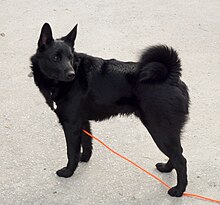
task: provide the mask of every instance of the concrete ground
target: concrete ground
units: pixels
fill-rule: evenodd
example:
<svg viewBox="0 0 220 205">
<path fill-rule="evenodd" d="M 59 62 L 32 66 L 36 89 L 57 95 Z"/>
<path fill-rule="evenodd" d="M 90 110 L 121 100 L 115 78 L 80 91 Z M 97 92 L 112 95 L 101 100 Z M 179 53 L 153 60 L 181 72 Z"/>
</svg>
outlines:
<svg viewBox="0 0 220 205">
<path fill-rule="evenodd" d="M 79 23 L 76 50 L 105 58 L 116 58 L 122 60 L 137 60 L 145 46 L 161 43 L 170 45 L 177 49 L 182 60 L 183 74 L 183 79 L 189 87 L 191 98 L 190 120 L 185 128 L 182 140 L 185 155 L 188 160 L 188 174 L 189 184 L 186 191 L 220 199 L 220 67 L 220 0 L 190 0 L 180 1 L 172 0 L 168 1 L 160 0 L 122 0 L 118 1 L 94 0 L 30 1 L 24 0 L 20 1 L 0 0 L 0 125 L 0 204 L 5 205 L 31 204 L 56 205 L 80 204 L 85 205 L 96 204 L 119 205 L 181 205 L 206 205 L 210 203 L 186 197 L 178 198 L 172 198 L 167 193 L 167 189 L 156 181 L 126 162 L 115 156 L 98 143 L 94 141 L 94 154 L 89 164 L 80 164 L 74 175 L 68 179 L 58 178 L 54 172 L 66 164 L 66 152 L 64 136 L 55 116 L 46 105 L 43 98 L 34 84 L 32 78 L 28 78 L 29 68 L 29 58 L 35 51 L 40 29 L 44 22 L 48 22 L 52 25 L 55 38 L 67 34 L 75 24 Z M 93 123 L 93 133 L 112 147 L 158 176 L 170 185 L 176 185 L 176 173 L 162 174 L 155 170 L 154 164 L 161 161 L 165 161 L 166 157 L 159 151 L 142 125 L 135 117 L 118 117 L 102 123 Z"/>
</svg>

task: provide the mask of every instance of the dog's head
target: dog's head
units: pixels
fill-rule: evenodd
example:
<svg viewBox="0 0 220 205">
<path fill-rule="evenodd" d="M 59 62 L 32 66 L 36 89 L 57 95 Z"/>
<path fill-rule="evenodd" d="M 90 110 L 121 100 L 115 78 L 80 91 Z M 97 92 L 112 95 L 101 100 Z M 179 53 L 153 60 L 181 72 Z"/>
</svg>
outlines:
<svg viewBox="0 0 220 205">
<path fill-rule="evenodd" d="M 53 39 L 52 32 L 50 25 L 46 23 L 42 26 L 40 37 L 38 41 L 37 57 L 38 65 L 39 68 L 44 75 L 50 79 L 53 79 L 59 81 L 72 81 L 75 77 L 76 67 L 75 69 L 74 54 L 74 44 L 77 32 L 77 25 L 73 28 L 71 32 L 65 36 L 59 39 Z"/>
</svg>

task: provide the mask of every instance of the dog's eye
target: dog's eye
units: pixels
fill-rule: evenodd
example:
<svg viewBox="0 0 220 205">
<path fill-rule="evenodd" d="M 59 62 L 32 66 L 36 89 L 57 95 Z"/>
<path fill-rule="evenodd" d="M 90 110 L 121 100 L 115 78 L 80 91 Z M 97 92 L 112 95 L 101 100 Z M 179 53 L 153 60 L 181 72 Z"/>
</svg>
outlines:
<svg viewBox="0 0 220 205">
<path fill-rule="evenodd" d="M 61 59 L 60 55 L 56 55 L 58 54 L 52 56 L 52 60 L 56 62 L 60 61 Z"/>
</svg>

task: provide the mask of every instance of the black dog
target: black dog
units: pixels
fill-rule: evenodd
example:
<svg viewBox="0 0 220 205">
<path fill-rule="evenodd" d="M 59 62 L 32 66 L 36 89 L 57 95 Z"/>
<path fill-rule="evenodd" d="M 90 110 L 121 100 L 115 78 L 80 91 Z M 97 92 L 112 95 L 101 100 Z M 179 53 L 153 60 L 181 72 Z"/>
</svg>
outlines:
<svg viewBox="0 0 220 205">
<path fill-rule="evenodd" d="M 180 141 L 180 137 L 181 131 L 188 117 L 189 96 L 186 85 L 180 80 L 181 72 L 180 60 L 177 54 L 173 49 L 163 45 L 151 47 L 146 50 L 138 63 L 132 62 L 123 62 L 112 59 L 106 60 L 80 53 L 74 52 L 74 43 L 77 31 L 77 24 L 67 36 L 54 40 L 52 36 L 52 31 L 50 25 L 45 23 L 42 28 L 38 44 L 38 48 L 36 54 L 31 57 L 32 67 L 35 82 L 50 108 L 55 111 L 64 130 L 66 139 L 68 162 L 65 167 L 57 171 L 57 175 L 61 177 L 69 177 L 74 173 L 79 161 L 88 162 L 92 153 L 92 145 L 91 138 L 85 135 L 82 131 L 83 128 L 91 133 L 89 120 L 100 121 L 121 114 L 129 115 L 133 113 L 140 119 L 151 135 L 159 148 L 169 159 L 167 163 L 160 163 L 156 164 L 157 169 L 162 172 L 169 172 L 174 168 L 177 173 L 177 185 L 169 190 L 169 195 L 180 197 L 183 193 L 187 185 L 187 175 L 186 160 L 182 154 L 183 150 Z M 80 156 L 80 151 L 81 145 L 83 150 Z M 57 108 L 53 109 L 56 102 Z"/>
</svg>

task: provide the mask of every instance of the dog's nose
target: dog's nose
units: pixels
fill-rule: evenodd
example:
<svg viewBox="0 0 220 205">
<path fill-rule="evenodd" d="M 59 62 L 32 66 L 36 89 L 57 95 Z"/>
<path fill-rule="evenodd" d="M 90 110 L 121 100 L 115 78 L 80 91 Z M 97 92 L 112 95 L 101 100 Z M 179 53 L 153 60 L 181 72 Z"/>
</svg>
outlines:
<svg viewBox="0 0 220 205">
<path fill-rule="evenodd" d="M 73 71 L 68 71 L 66 75 L 67 79 L 69 80 L 73 80 L 75 76 L 75 72 Z"/>
</svg>

